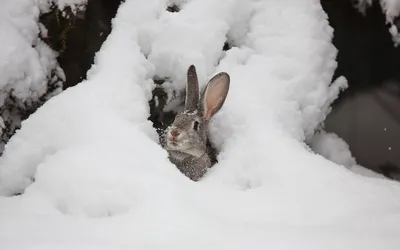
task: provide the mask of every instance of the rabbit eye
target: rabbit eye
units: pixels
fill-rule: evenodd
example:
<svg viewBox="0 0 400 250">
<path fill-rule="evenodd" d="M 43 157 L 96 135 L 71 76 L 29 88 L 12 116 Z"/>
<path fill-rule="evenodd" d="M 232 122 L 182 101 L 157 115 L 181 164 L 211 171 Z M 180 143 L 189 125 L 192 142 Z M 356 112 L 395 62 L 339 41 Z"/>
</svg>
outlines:
<svg viewBox="0 0 400 250">
<path fill-rule="evenodd" d="M 194 121 L 193 125 L 193 129 L 197 131 L 198 130 L 199 122 L 198 121 Z"/>
</svg>

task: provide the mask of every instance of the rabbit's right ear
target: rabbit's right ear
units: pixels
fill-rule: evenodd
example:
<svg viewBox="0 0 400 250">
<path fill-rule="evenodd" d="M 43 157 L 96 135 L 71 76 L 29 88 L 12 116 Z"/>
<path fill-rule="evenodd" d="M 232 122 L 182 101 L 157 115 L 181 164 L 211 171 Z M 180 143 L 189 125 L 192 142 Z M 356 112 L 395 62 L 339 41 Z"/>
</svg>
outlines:
<svg viewBox="0 0 400 250">
<path fill-rule="evenodd" d="M 196 111 L 198 109 L 199 97 L 199 87 L 197 75 L 196 70 L 194 65 L 192 65 L 188 68 L 187 75 L 186 93 L 185 106 L 185 111 L 192 112 Z"/>
<path fill-rule="evenodd" d="M 202 106 L 203 120 L 205 124 L 208 124 L 211 119 L 220 109 L 224 103 L 229 90 L 230 82 L 230 77 L 226 72 L 221 72 L 216 75 L 210 80 L 205 89 L 202 98 L 201 104 Z"/>
</svg>

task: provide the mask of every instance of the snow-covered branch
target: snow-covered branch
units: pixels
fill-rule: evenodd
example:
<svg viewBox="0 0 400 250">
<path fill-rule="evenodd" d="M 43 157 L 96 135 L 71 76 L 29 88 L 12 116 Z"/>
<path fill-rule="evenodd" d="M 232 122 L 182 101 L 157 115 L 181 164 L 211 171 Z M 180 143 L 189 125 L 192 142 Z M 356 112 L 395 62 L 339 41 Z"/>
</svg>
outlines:
<svg viewBox="0 0 400 250">
<path fill-rule="evenodd" d="M 51 97 L 61 92 L 65 76 L 57 61 L 57 52 L 52 50 L 40 37 L 47 37 L 47 29 L 38 21 L 41 13 L 48 12 L 53 6 L 63 11 L 67 6 L 73 11 L 81 7 L 85 4 L 86 0 L 57 0 L 53 1 L 47 0 L 24 0 L 20 1 L 6 0 L 1 2 L 0 15 L 0 35 L 2 39 L 0 51 L 0 125 L 0 154 L 3 150 L 4 145 L 13 134 L 15 130 L 19 128 L 22 120 L 24 119 Z"/>
</svg>

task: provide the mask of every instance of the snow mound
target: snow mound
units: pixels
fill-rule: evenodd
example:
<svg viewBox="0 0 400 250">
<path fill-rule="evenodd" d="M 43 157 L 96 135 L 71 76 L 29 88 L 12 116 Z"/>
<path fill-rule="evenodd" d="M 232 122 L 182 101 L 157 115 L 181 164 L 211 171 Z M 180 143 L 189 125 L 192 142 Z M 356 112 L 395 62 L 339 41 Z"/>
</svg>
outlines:
<svg viewBox="0 0 400 250">
<path fill-rule="evenodd" d="M 113 22 L 113 29 L 97 55 L 87 80 L 53 98 L 22 124 L 22 128 L 7 145 L 0 162 L 0 199 L 0 245 L 22 249 L 35 247 L 78 246 L 85 249 L 101 246 L 105 249 L 264 249 L 268 248 L 291 249 L 396 249 L 399 243 L 400 221 L 400 184 L 389 180 L 361 176 L 312 152 L 303 141 L 310 139 L 329 111 L 331 103 L 346 85 L 344 77 L 331 83 L 336 64 L 336 50 L 331 43 L 333 32 L 319 2 L 315 0 L 289 0 L 255 1 L 227 0 L 220 1 L 202 0 L 184 1 L 179 12 L 166 12 L 169 0 L 127 0 L 121 5 Z M 211 138 L 219 151 L 218 162 L 200 182 L 192 182 L 183 175 L 167 160 L 167 154 L 158 143 L 157 134 L 148 120 L 153 76 L 168 77 L 176 91 L 183 88 L 185 71 L 191 63 L 196 64 L 202 87 L 215 72 L 226 71 L 231 75 L 231 88 L 224 106 L 211 123 Z M 229 38 L 233 48 L 222 53 L 222 45 Z M 9 233 L 19 230 L 22 224 L 25 229 L 17 235 Z M 6 197 L 22 191 L 21 197 Z"/>
</svg>

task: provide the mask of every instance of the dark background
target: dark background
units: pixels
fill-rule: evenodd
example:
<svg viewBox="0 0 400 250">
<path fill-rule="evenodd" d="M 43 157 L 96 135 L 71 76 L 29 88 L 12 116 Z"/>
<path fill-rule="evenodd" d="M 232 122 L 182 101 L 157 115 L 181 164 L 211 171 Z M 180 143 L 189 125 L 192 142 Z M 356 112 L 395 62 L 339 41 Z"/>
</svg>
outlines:
<svg viewBox="0 0 400 250">
<path fill-rule="evenodd" d="M 335 132 L 347 142 L 358 163 L 369 168 L 395 178 L 394 175 L 399 172 L 400 158 L 400 50 L 394 46 L 380 5 L 376 3 L 368 9 L 365 16 L 360 13 L 354 8 L 349 0 L 321 0 L 322 5 L 329 17 L 330 24 L 334 29 L 334 36 L 333 43 L 339 51 L 337 59 L 338 67 L 335 73 L 335 77 L 343 75 L 348 79 L 349 87 L 333 105 L 333 110 L 327 119 L 326 124 L 327 131 Z"/>
</svg>

